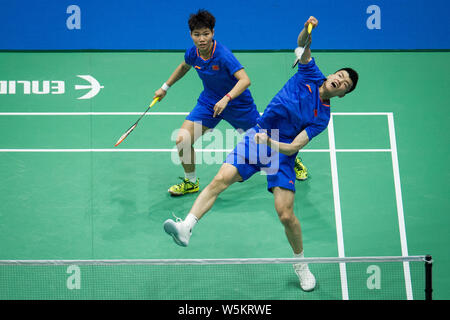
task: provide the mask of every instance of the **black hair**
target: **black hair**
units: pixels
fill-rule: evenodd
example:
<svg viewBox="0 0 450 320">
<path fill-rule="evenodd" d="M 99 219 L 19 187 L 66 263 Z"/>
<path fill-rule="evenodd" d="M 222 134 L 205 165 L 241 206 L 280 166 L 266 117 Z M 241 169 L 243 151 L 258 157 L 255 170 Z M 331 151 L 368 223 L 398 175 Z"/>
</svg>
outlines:
<svg viewBox="0 0 450 320">
<path fill-rule="evenodd" d="M 345 93 L 347 94 L 353 91 L 356 87 L 358 80 L 359 77 L 357 72 L 353 69 L 348 67 L 344 68 L 342 68 L 336 71 L 335 73 L 339 72 L 340 71 L 344 71 L 348 72 L 349 76 L 352 81 L 353 84 L 350 90 Z"/>
<path fill-rule="evenodd" d="M 189 27 L 191 32 L 196 29 L 207 28 L 208 28 L 212 31 L 214 29 L 215 25 L 215 18 L 211 13 L 206 10 L 202 9 L 199 9 L 197 13 L 193 14 L 190 15 L 188 22 Z"/>
</svg>

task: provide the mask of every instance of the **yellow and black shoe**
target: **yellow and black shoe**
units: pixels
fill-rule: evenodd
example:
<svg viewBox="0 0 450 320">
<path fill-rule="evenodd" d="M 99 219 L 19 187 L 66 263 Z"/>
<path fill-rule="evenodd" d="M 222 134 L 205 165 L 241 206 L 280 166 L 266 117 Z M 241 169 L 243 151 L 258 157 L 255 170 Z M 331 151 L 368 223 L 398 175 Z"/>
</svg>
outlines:
<svg viewBox="0 0 450 320">
<path fill-rule="evenodd" d="M 294 169 L 296 174 L 296 179 L 299 180 L 303 181 L 307 179 L 308 177 L 308 172 L 306 167 L 302 162 L 300 157 L 299 157 L 295 159 L 295 165 Z"/>
<path fill-rule="evenodd" d="M 199 191 L 199 181 L 198 177 L 195 183 L 194 183 L 189 180 L 185 178 L 179 177 L 182 181 L 181 183 L 174 185 L 168 189 L 168 192 L 173 196 L 180 196 L 184 195 L 188 193 L 195 193 Z"/>
</svg>

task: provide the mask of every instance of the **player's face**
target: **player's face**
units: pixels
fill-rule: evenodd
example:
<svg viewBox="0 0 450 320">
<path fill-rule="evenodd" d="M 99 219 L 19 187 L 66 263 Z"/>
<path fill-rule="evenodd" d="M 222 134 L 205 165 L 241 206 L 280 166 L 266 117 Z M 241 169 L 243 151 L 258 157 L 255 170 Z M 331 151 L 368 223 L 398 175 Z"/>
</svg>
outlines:
<svg viewBox="0 0 450 320">
<path fill-rule="evenodd" d="M 208 28 L 201 28 L 199 29 L 194 29 L 191 33 L 191 37 L 193 41 L 195 46 L 202 52 L 208 51 L 211 47 L 212 45 L 212 41 L 214 34 L 214 30 L 212 30 Z"/>
<path fill-rule="evenodd" d="M 336 97 L 337 96 L 342 97 L 350 90 L 353 85 L 352 81 L 349 76 L 348 72 L 344 70 L 341 70 L 337 72 L 328 76 L 326 81 L 325 83 L 325 87 L 326 91 L 328 91 L 332 97 Z"/>
</svg>

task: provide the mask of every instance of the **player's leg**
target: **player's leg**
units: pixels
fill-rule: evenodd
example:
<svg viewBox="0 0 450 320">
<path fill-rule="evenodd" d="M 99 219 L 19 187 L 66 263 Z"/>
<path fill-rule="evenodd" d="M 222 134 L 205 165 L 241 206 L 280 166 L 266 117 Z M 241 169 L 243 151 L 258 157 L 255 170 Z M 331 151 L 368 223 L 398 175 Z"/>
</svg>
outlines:
<svg viewBox="0 0 450 320">
<path fill-rule="evenodd" d="M 210 129 L 214 129 L 221 119 L 221 117 L 213 118 L 213 105 L 206 104 L 199 102 L 197 104 L 189 114 L 180 129 L 176 142 L 179 153 L 185 174 L 185 177 L 181 183 L 173 186 L 168 190 L 170 194 L 178 196 L 199 191 L 199 182 L 196 176 L 195 169 L 195 153 L 193 145 L 197 139 Z"/>
<path fill-rule="evenodd" d="M 252 150 L 256 150 L 254 139 L 255 130 L 248 130 L 244 137 L 227 157 L 220 170 L 212 181 L 200 194 L 196 200 L 190 212 L 186 217 L 184 221 L 178 218 L 174 221 L 170 219 L 164 223 L 164 228 L 167 233 L 171 235 L 176 243 L 182 246 L 187 246 L 191 235 L 192 229 L 200 218 L 211 208 L 220 193 L 222 192 L 232 184 L 238 181 L 244 181 L 248 179 L 254 174 L 260 170 L 259 166 L 249 163 L 248 157 Z"/>
<path fill-rule="evenodd" d="M 285 229 L 285 233 L 290 244 L 293 250 L 294 254 L 300 254 L 303 252 L 303 248 L 302 235 L 300 223 L 298 219 L 295 215 L 293 210 L 295 193 L 291 190 L 286 189 L 279 187 L 274 187 L 273 190 L 275 204 L 275 208 L 278 214 L 278 216 Z"/>
<path fill-rule="evenodd" d="M 176 243 L 181 246 L 186 246 L 188 245 L 193 228 L 198 221 L 206 213 L 210 210 L 220 193 L 227 189 L 232 184 L 239 181 L 243 181 L 236 167 L 228 163 L 224 163 L 210 184 L 200 193 L 185 220 L 178 218 L 174 221 L 171 219 L 166 220 L 164 224 L 164 228 L 167 233 L 172 236 Z"/>
<path fill-rule="evenodd" d="M 176 144 L 181 163 L 184 170 L 185 176 L 181 183 L 176 184 L 170 187 L 168 191 L 171 195 L 178 196 L 199 191 L 199 181 L 196 176 L 195 169 L 195 152 L 193 145 L 197 139 L 210 129 L 210 128 L 199 123 L 188 120 L 185 120 L 182 125 L 178 133 L 176 140 Z"/>
<path fill-rule="evenodd" d="M 279 218 L 285 229 L 285 233 L 294 253 L 294 257 L 303 258 L 303 250 L 302 233 L 300 223 L 294 212 L 294 191 L 279 187 L 273 187 L 273 191 L 275 203 L 275 208 L 278 214 Z M 314 289 L 316 282 L 314 275 L 310 271 L 308 265 L 305 263 L 294 263 L 294 269 L 300 281 L 300 285 L 303 290 L 310 291 Z"/>
<path fill-rule="evenodd" d="M 236 167 L 228 163 L 224 163 L 221 167 L 219 171 L 211 182 L 200 194 L 197 198 L 192 207 L 190 211 L 199 221 L 202 218 L 204 214 L 210 210 L 220 193 L 221 193 L 234 183 L 237 182 L 242 181 L 242 178 L 239 173 Z"/>
</svg>

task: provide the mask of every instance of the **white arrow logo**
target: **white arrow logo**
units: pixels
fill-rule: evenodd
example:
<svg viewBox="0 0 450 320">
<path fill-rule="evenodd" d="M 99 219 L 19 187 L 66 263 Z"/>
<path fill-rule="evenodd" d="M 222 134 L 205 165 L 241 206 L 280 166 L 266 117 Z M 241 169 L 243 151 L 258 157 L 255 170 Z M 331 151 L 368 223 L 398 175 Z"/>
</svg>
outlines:
<svg viewBox="0 0 450 320">
<path fill-rule="evenodd" d="M 95 96 L 99 93 L 100 89 L 104 88 L 104 86 L 101 86 L 99 82 L 96 79 L 89 75 L 77 75 L 77 77 L 79 77 L 89 82 L 91 84 L 89 85 L 75 85 L 75 89 L 77 90 L 88 89 L 92 89 L 84 95 L 76 99 L 90 99 Z"/>
</svg>

